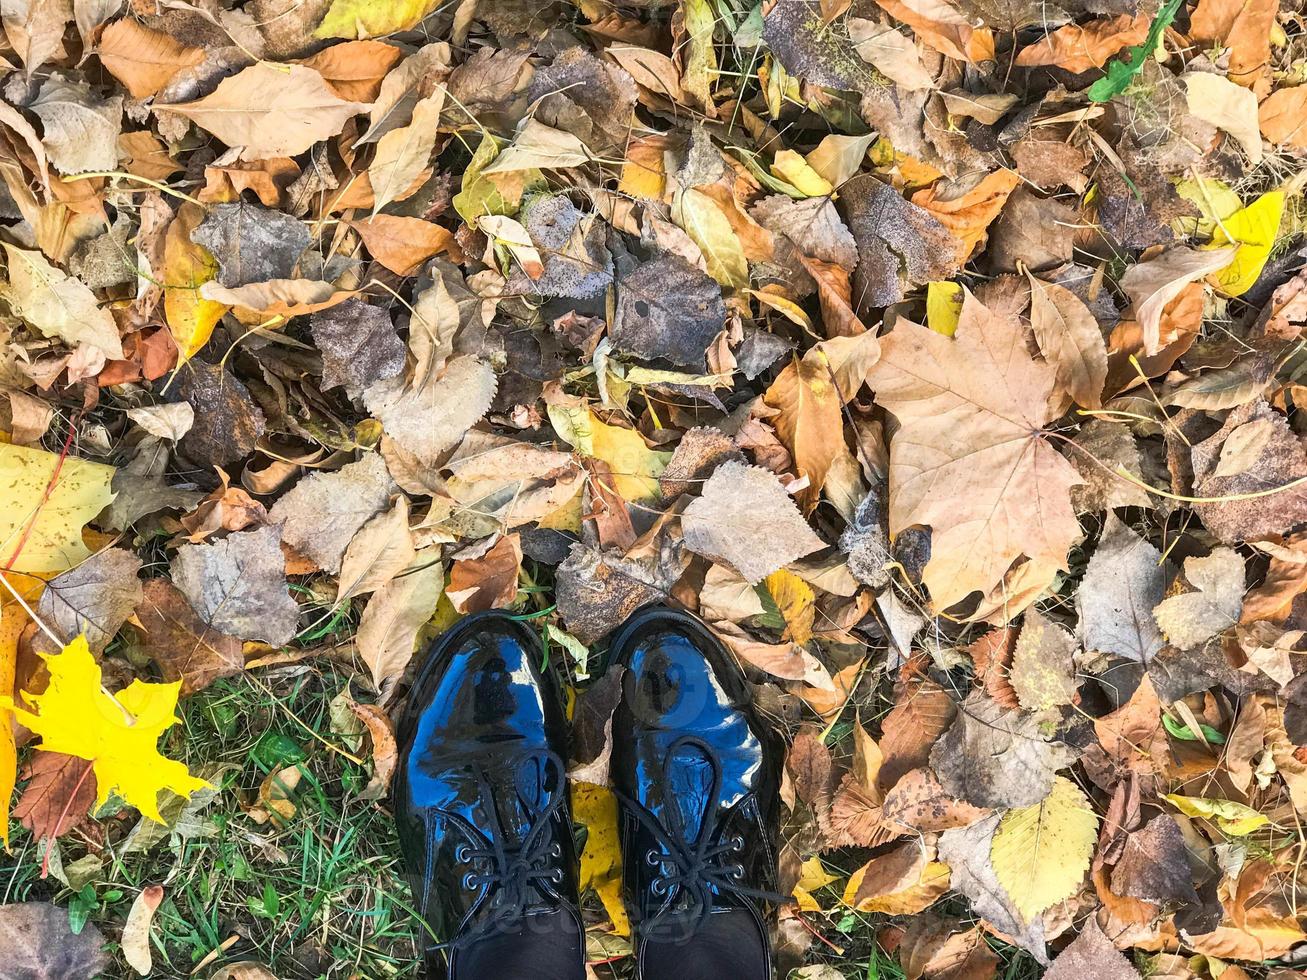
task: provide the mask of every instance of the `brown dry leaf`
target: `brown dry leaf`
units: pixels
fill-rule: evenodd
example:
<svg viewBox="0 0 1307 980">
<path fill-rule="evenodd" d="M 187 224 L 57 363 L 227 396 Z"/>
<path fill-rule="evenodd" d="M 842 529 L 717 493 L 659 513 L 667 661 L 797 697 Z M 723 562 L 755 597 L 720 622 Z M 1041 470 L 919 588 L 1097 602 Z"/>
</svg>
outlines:
<svg viewBox="0 0 1307 980">
<path fill-rule="evenodd" d="M 796 506 L 774 475 L 763 469 L 729 460 L 717 467 L 703 488 L 701 497 L 690 504 L 682 515 L 682 530 L 686 549 L 732 567 L 748 582 L 755 585 L 772 572 L 826 546 L 803 519 Z"/>
<path fill-rule="evenodd" d="M 151 885 L 141 890 L 132 904 L 121 936 L 121 945 L 124 958 L 135 971 L 142 976 L 148 976 L 153 969 L 150 941 L 150 927 L 155 913 L 164 898 L 164 888 L 159 885 Z"/>
<path fill-rule="evenodd" d="M 769 644 L 753 639 L 741 627 L 729 622 L 718 622 L 713 624 L 714 631 L 725 646 L 742 661 L 775 677 L 800 681 L 810 686 L 834 691 L 834 683 L 828 670 L 811 654 L 796 642 Z"/>
<path fill-rule="evenodd" d="M 1020 181 L 1020 176 L 1011 170 L 1001 169 L 985 175 L 978 182 L 962 187 L 945 186 L 947 182 L 941 182 L 915 193 L 911 199 L 912 203 L 928 211 L 959 240 L 958 262 L 963 265 L 985 241 L 988 227 L 998 216 L 1009 196 Z"/>
<path fill-rule="evenodd" d="M 1219 41 L 1230 49 L 1229 76 L 1232 81 L 1249 88 L 1263 88 L 1269 67 L 1271 35 L 1278 6 L 1275 0 L 1200 0 L 1191 17 L 1190 36 L 1197 41 Z"/>
<path fill-rule="evenodd" d="M 90 762 L 64 753 L 42 751 L 34 754 L 22 776 L 30 781 L 13 808 L 12 815 L 38 839 L 52 839 L 73 831 L 88 818 L 97 796 L 97 781 Z"/>
<path fill-rule="evenodd" d="M 1058 386 L 1079 405 L 1093 409 L 1101 407 L 1108 366 L 1106 348 L 1101 329 L 1090 311 L 1074 293 L 1062 286 L 1041 281 L 1026 271 L 1031 287 L 1031 324 L 1042 355 L 1055 367 Z"/>
<path fill-rule="evenodd" d="M 363 704 L 350 700 L 348 704 L 349 710 L 366 726 L 371 742 L 371 755 L 373 763 L 373 773 L 368 783 L 358 794 L 358 799 L 369 800 L 383 799 L 388 796 L 392 779 L 399 760 L 399 754 L 394 729 L 389 716 L 376 704 Z"/>
<path fill-rule="evenodd" d="M 372 453 L 333 472 L 314 471 L 302 477 L 269 511 L 269 520 L 282 525 L 283 542 L 312 559 L 322 568 L 334 574 L 339 572 L 344 553 L 358 531 L 373 517 L 388 507 L 395 485 L 380 454 Z"/>
<path fill-rule="evenodd" d="M 1147 34 L 1150 21 L 1146 15 L 1122 14 L 1116 17 L 1093 20 L 1083 24 L 1067 24 L 1022 49 L 1015 63 L 1022 67 L 1053 65 L 1076 74 L 1103 67 L 1110 59 L 1124 49 L 1142 43 Z"/>
<path fill-rule="evenodd" d="M 1037 711 L 1073 703 L 1077 686 L 1073 658 L 1078 649 L 1074 638 L 1060 626 L 1046 619 L 1032 608 L 1027 611 L 1014 651 L 1010 674 L 1010 682 L 1018 697 L 1021 707 L 1029 711 Z"/>
<path fill-rule="evenodd" d="M 931 771 L 923 768 L 909 771 L 885 794 L 880 816 L 883 824 L 900 826 L 908 832 L 927 834 L 968 826 L 986 815 L 986 810 L 949 796 Z"/>
<path fill-rule="evenodd" d="M 1131 300 L 1135 318 L 1142 329 L 1144 354 L 1155 355 L 1162 349 L 1161 319 L 1164 309 L 1188 285 L 1228 265 L 1234 256 L 1234 249 L 1229 247 L 1206 250 L 1175 246 L 1157 256 L 1131 265 L 1119 283 Z"/>
<path fill-rule="evenodd" d="M 415 274 L 425 261 L 442 252 L 453 251 L 457 256 L 462 257 L 452 235 L 446 228 L 418 218 L 386 214 L 378 214 L 366 219 L 349 222 L 349 226 L 358 232 L 371 256 L 396 275 L 407 276 Z"/>
<path fill-rule="evenodd" d="M 817 357 L 791 360 L 764 395 L 764 401 L 779 412 L 773 422 L 778 436 L 789 451 L 800 475 L 808 479 L 809 484 L 798 497 L 806 510 L 816 504 L 828 473 L 836 458 L 844 448 L 842 402 L 833 380 L 828 360 Z"/>
<path fill-rule="evenodd" d="M 245 662 L 240 640 L 207 626 L 195 613 L 184 594 L 174 585 L 161 577 L 145 581 L 142 601 L 135 614 L 140 626 L 142 650 L 158 663 L 164 678 L 181 681 L 183 694 L 201 690 L 220 678 L 233 676 L 243 671 Z"/>
<path fill-rule="evenodd" d="M 519 576 L 522 558 L 520 538 L 515 533 L 501 537 L 483 554 L 475 558 L 458 560 L 456 555 L 451 571 L 446 594 L 457 611 L 464 614 L 511 606 L 517 597 Z"/>
<path fill-rule="evenodd" d="M 397 495 L 394 505 L 388 510 L 376 515 L 363 525 L 350 541 L 342 557 L 338 585 L 337 602 L 373 591 L 383 586 L 409 566 L 416 555 L 409 523 L 409 502 L 407 496 Z"/>
<path fill-rule="evenodd" d="M 1307 149 L 1307 86 L 1298 86 L 1291 88 L 1283 88 L 1272 93 L 1259 104 L 1258 120 L 1261 133 L 1271 144 Z"/>
<path fill-rule="evenodd" d="M 183 115 L 239 152 L 242 159 L 255 160 L 267 157 L 292 157 L 309 149 L 314 143 L 338 134 L 349 118 L 368 109 L 369 104 L 341 99 L 317 71 L 302 65 L 281 66 L 259 61 L 230 77 L 224 79 L 212 93 L 192 102 L 157 105 L 155 110 Z"/>
<path fill-rule="evenodd" d="M 357 289 L 339 289 L 329 282 L 304 279 L 274 279 L 231 288 L 223 286 L 216 281 L 205 282 L 200 286 L 199 295 L 204 300 L 227 307 L 235 307 L 249 319 L 259 324 L 273 318 L 285 320 L 331 308 L 357 295 Z"/>
<path fill-rule="evenodd" d="M 393 579 L 374 594 L 364 610 L 355 639 L 360 656 L 371 672 L 373 683 L 378 691 L 388 692 L 402 675 L 414 652 L 420 629 L 434 614 L 444 589 L 444 568 L 437 560 L 419 554 L 415 569 Z"/>
<path fill-rule="evenodd" d="M 949 0 L 877 0 L 878 5 L 895 18 L 911 27 L 924 42 L 947 57 L 974 63 L 993 60 L 995 52 L 995 41 L 989 28 L 976 28 Z"/>
<path fill-rule="evenodd" d="M 384 78 L 403 57 L 404 53 L 399 47 L 376 40 L 366 39 L 345 42 L 325 49 L 299 63 L 318 72 L 342 100 L 373 103 L 377 98 Z"/>
<path fill-rule="evenodd" d="M 1070 745 L 1049 740 L 1036 715 L 1004 709 L 981 692 L 973 692 L 960 704 L 957 719 L 931 751 L 930 764 L 946 792 L 973 805 L 983 807 L 1028 807 L 1041 802 L 1052 789 L 1056 771 L 1070 764 L 1077 755 Z"/>
<path fill-rule="evenodd" d="M 204 60 L 204 50 L 183 44 L 171 36 L 145 27 L 130 17 L 109 24 L 102 33 L 96 51 L 105 69 L 123 83 L 134 98 L 145 99 L 156 95 L 178 72 L 199 65 Z"/>
<path fill-rule="evenodd" d="M 987 593 L 1000 583 L 1013 562 L 1024 555 L 1049 575 L 1066 567 L 1066 554 L 1081 532 L 1070 503 L 1070 488 L 1081 481 L 1073 466 L 1043 439 L 1042 429 L 1049 421 L 1048 400 L 1056 379 L 1053 367 L 1030 358 L 1020 324 L 1014 318 L 995 315 L 967 293 L 955 337 L 948 338 L 903 319 L 881 343 L 881 358 L 867 378 L 881 405 L 894 414 L 901 428 L 891 441 L 889 517 L 891 534 L 918 523 L 932 527 L 932 552 L 923 577 L 936 609 L 946 609 L 976 591 Z M 923 445 L 938 451 L 932 458 L 921 455 Z"/>
</svg>

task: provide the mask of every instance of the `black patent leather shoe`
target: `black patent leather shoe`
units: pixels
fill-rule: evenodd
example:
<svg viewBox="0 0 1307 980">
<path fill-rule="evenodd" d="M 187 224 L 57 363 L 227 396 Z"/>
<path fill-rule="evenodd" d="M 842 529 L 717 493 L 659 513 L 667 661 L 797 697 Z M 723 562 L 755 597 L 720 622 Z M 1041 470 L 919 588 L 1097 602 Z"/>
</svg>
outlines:
<svg viewBox="0 0 1307 980">
<path fill-rule="evenodd" d="M 620 829 L 627 897 L 638 928 L 637 975 L 652 980 L 689 980 L 700 977 L 765 980 L 772 976 L 767 904 L 784 899 L 775 893 L 776 855 L 771 828 L 776 826 L 782 753 L 774 733 L 755 716 L 745 679 L 737 663 L 701 621 L 689 614 L 655 606 L 634 615 L 614 638 L 609 661 L 624 666 L 623 693 L 613 720 L 612 781 L 621 805 Z"/>
<path fill-rule="evenodd" d="M 568 804 L 565 767 L 567 724 L 557 684 L 544 667 L 541 647 L 529 627 L 500 612 L 467 616 L 433 644 L 415 682 L 399 729 L 400 761 L 394 788 L 394 811 L 417 908 L 428 928 L 425 955 L 431 980 L 486 980 L 501 977 L 538 977 L 544 980 L 584 980 L 584 932 L 578 912 L 575 848 Z"/>
</svg>

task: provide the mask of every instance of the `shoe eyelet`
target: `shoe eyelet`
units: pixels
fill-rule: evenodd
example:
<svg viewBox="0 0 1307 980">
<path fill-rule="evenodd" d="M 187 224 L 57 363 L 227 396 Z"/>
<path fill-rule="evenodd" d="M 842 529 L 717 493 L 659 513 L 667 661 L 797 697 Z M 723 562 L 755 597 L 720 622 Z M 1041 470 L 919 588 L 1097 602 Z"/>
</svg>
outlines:
<svg viewBox="0 0 1307 980">
<path fill-rule="evenodd" d="M 562 852 L 561 843 L 556 842 L 550 846 L 550 856 L 557 858 L 562 856 Z"/>
<path fill-rule="evenodd" d="M 460 863 L 469 863 L 471 856 L 471 848 L 465 843 L 457 845 L 454 855 L 456 861 Z"/>
<path fill-rule="evenodd" d="M 560 869 L 555 869 L 550 876 L 550 881 L 555 884 L 561 884 L 563 880 L 563 871 Z"/>
<path fill-rule="evenodd" d="M 730 877 L 734 880 L 738 881 L 742 879 L 744 875 L 744 869 L 741 865 L 737 864 L 731 868 Z"/>
<path fill-rule="evenodd" d="M 667 883 L 662 877 L 655 877 L 651 883 L 651 890 L 654 895 L 661 897 L 666 895 L 667 889 Z"/>
<path fill-rule="evenodd" d="M 475 876 L 470 872 L 463 875 L 461 881 L 462 888 L 467 891 L 471 891 L 476 887 L 475 883 Z"/>
<path fill-rule="evenodd" d="M 744 849 L 745 842 L 742 835 L 736 834 L 731 837 L 729 842 L 732 850 L 733 851 L 738 853 Z"/>
<path fill-rule="evenodd" d="M 658 853 L 653 850 L 646 851 L 645 859 L 647 864 L 651 867 L 656 867 L 660 866 L 662 862 Z"/>
</svg>

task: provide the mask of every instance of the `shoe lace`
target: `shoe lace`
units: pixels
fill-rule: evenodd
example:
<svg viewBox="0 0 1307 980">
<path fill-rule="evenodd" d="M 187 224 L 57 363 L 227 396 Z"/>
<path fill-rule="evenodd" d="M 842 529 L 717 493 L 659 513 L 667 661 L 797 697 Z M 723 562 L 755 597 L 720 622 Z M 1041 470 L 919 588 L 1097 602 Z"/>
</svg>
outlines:
<svg viewBox="0 0 1307 980">
<path fill-rule="evenodd" d="M 680 750 L 690 747 L 701 754 L 708 765 L 711 776 L 706 799 L 710 801 L 698 822 L 698 832 L 691 837 L 685 816 L 680 806 L 665 807 L 665 818 L 660 819 L 637 801 L 618 791 L 616 795 L 636 821 L 656 839 L 658 846 L 647 851 L 644 858 L 649 865 L 660 869 L 649 885 L 656 896 L 668 899 L 661 910 L 641 926 L 646 934 L 672 928 L 690 938 L 706 924 L 714 907 L 713 894 L 738 896 L 771 902 L 786 902 L 788 896 L 746 886 L 743 882 L 744 868 L 737 857 L 744 847 L 744 839 L 737 834 L 717 843 L 712 842 L 714 828 L 721 813 L 720 792 L 723 780 L 721 761 L 714 748 L 701 738 L 687 734 L 674 741 L 669 748 L 662 765 L 663 786 L 671 786 L 671 769 Z M 673 899 L 684 899 L 685 907 L 679 909 Z"/>
<path fill-rule="evenodd" d="M 471 868 L 461 878 L 464 889 L 481 889 L 488 900 L 477 923 L 450 940 L 430 945 L 430 950 L 449 950 L 489 936 L 511 931 L 524 920 L 537 891 L 559 898 L 553 887 L 563 880 L 562 868 L 547 866 L 561 857 L 561 846 L 550 838 L 551 823 L 565 802 L 565 765 L 559 756 L 546 749 L 530 749 L 513 755 L 503 763 L 519 774 L 529 770 L 525 767 L 535 766 L 538 776 L 539 795 L 517 794 L 529 826 L 519 845 L 509 846 L 508 834 L 495 801 L 495 794 L 488 769 L 482 763 L 472 763 L 481 807 L 490 831 L 488 835 L 458 812 L 441 809 L 437 812 L 460 829 L 469 842 L 457 845 L 455 859 Z"/>
</svg>

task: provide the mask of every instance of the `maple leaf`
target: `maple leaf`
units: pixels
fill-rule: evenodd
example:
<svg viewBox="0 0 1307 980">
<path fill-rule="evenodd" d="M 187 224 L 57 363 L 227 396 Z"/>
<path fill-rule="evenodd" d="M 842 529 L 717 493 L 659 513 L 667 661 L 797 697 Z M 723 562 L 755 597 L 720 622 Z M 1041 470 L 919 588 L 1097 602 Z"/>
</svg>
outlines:
<svg viewBox="0 0 1307 980">
<path fill-rule="evenodd" d="M 904 319 L 881 342 L 881 357 L 867 378 L 880 403 L 898 419 L 899 427 L 890 444 L 889 524 L 892 535 L 918 523 L 932 528 L 931 557 L 923 576 L 936 609 L 946 609 L 976 591 L 989 594 L 1016 560 L 1025 555 L 1048 578 L 1066 567 L 1067 552 L 1081 532 L 1070 501 L 1070 488 L 1082 482 L 1073 465 L 1050 446 L 1043 427 L 1050 422 L 1048 402 L 1057 375 L 1054 368 L 1028 354 L 1025 332 L 1015 317 L 997 315 L 967 293 L 955 337 L 948 338 Z"/>
<path fill-rule="evenodd" d="M 174 715 L 181 682 L 155 685 L 137 680 L 114 696 L 102 688 L 102 672 L 81 635 L 58 654 L 43 656 L 50 673 L 49 687 L 44 694 L 23 696 L 37 711 L 32 712 L 19 707 L 11 697 L 0 698 L 0 709 L 9 709 L 17 720 L 43 738 L 38 748 L 91 760 L 97 781 L 97 808 L 105 804 L 113 792 L 156 822 L 164 822 L 158 807 L 158 793 L 165 788 L 185 798 L 210 784 L 191 775 L 184 764 L 160 755 L 156 744 L 161 734 L 180 720 Z"/>
</svg>

